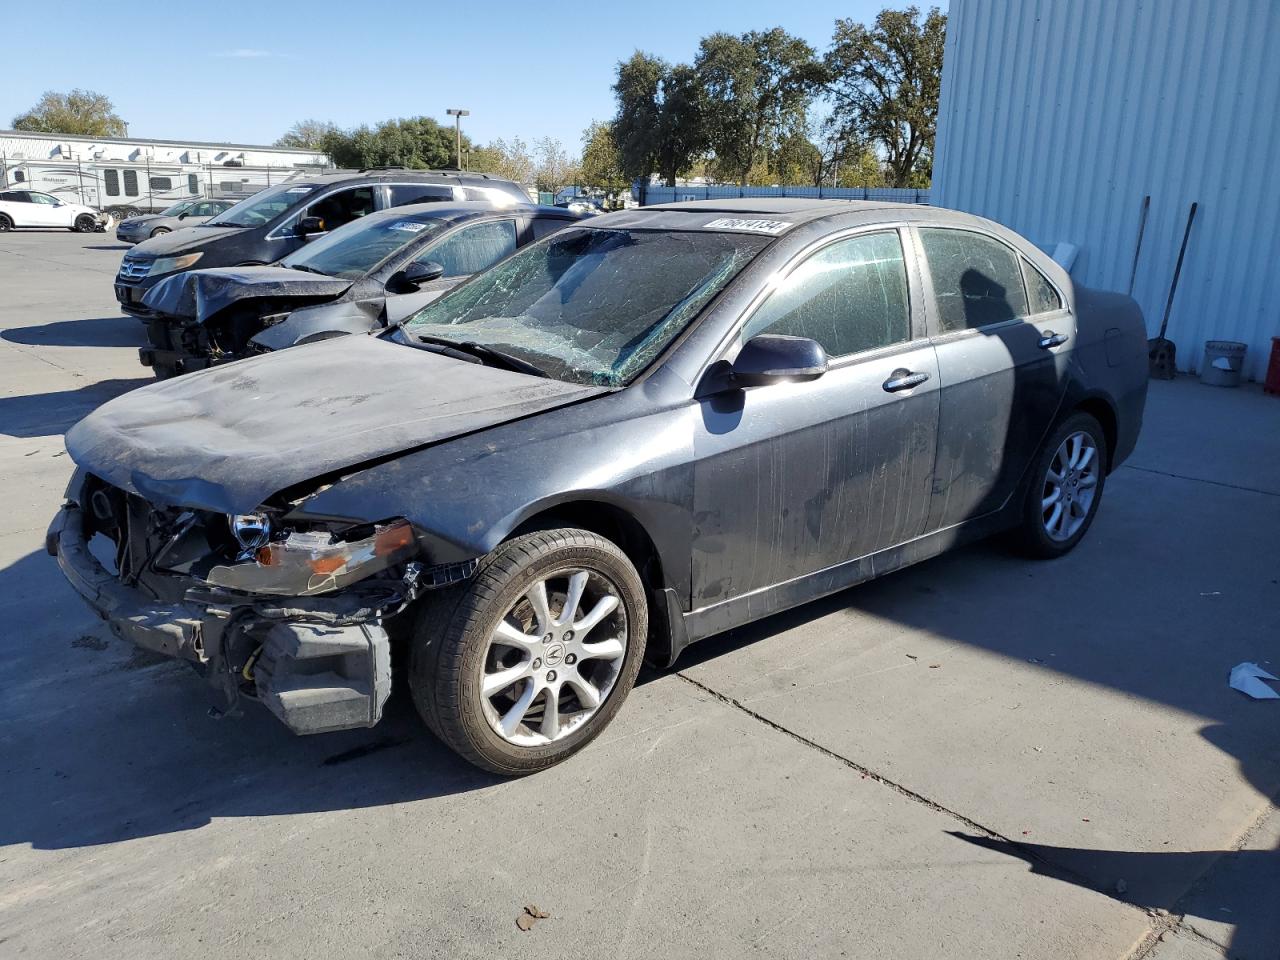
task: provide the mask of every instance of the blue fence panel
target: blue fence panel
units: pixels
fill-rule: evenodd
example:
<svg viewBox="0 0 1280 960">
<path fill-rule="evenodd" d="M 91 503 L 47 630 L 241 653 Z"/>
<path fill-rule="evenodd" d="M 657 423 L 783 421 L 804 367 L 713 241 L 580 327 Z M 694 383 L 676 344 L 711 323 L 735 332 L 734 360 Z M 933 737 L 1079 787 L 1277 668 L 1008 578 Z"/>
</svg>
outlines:
<svg viewBox="0 0 1280 960">
<path fill-rule="evenodd" d="M 642 190 L 642 203 L 647 205 L 708 199 L 762 198 L 771 197 L 802 197 L 806 198 L 867 200 L 929 204 L 929 191 L 906 188 L 869 188 L 853 187 L 843 188 L 800 186 L 777 186 L 690 185 L 673 187 L 649 186 Z"/>
</svg>

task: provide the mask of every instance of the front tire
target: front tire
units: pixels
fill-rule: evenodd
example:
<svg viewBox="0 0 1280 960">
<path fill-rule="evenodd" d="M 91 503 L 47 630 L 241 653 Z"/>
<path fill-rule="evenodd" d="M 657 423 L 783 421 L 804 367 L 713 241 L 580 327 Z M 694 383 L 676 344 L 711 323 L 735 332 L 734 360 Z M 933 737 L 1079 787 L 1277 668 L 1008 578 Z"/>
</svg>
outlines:
<svg viewBox="0 0 1280 960">
<path fill-rule="evenodd" d="M 562 528 L 523 535 L 501 545 L 484 559 L 470 581 L 432 596 L 420 614 L 410 654 L 410 687 L 416 705 L 427 726 L 449 747 L 480 768 L 506 776 L 531 774 L 568 758 L 596 737 L 615 715 L 633 686 L 643 658 L 648 629 L 648 608 L 643 584 L 632 563 L 614 543 L 590 531 Z"/>
<path fill-rule="evenodd" d="M 1049 434 L 1032 464 L 1021 521 L 1014 532 L 1016 544 L 1029 556 L 1050 559 L 1065 555 L 1078 544 L 1090 527 L 1100 506 L 1109 462 L 1109 453 L 1104 432 L 1096 419 L 1085 412 L 1076 412 L 1065 419 Z"/>
<path fill-rule="evenodd" d="M 153 238 L 167 234 L 172 231 L 166 227 L 158 227 L 150 233 L 150 237 Z"/>
<path fill-rule="evenodd" d="M 92 216 L 87 214 L 83 214 L 76 218 L 73 228 L 74 232 L 85 233 L 93 233 L 97 226 L 97 220 Z"/>
</svg>

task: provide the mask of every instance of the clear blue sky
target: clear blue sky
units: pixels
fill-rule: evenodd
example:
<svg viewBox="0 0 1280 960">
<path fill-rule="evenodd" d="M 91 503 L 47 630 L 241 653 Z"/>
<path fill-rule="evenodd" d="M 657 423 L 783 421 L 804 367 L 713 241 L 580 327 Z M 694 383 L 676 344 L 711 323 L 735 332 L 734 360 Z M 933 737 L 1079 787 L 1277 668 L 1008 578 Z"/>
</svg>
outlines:
<svg viewBox="0 0 1280 960">
<path fill-rule="evenodd" d="M 84 87 L 110 96 L 133 136 L 269 144 L 298 119 L 315 118 L 347 126 L 401 116 L 428 115 L 447 123 L 446 107 L 470 108 L 463 131 L 483 143 L 498 137 L 553 135 L 574 151 L 588 122 L 613 116 L 612 82 L 616 63 L 638 48 L 674 61 L 690 61 L 702 36 L 719 30 L 736 33 L 779 26 L 825 49 L 837 16 L 869 22 L 883 6 L 907 7 L 905 0 L 792 0 L 712 2 L 661 0 L 629 4 L 471 2 L 282 2 L 128 3 L 70 0 L 46 18 L 33 8 L 20 21 L 7 17 L 10 35 L 0 89 L 0 127 L 34 103 L 43 91 Z"/>
</svg>

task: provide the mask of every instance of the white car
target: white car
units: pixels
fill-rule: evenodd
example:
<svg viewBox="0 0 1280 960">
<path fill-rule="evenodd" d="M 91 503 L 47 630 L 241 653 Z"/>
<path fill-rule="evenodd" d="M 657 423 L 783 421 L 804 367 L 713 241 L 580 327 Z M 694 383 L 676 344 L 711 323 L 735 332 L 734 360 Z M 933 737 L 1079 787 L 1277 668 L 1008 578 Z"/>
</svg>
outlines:
<svg viewBox="0 0 1280 960">
<path fill-rule="evenodd" d="M 80 232 L 95 232 L 104 218 L 99 211 L 86 205 L 61 200 L 49 194 L 31 190 L 8 190 L 0 192 L 0 233 L 22 227 L 45 228 L 65 228 Z"/>
</svg>

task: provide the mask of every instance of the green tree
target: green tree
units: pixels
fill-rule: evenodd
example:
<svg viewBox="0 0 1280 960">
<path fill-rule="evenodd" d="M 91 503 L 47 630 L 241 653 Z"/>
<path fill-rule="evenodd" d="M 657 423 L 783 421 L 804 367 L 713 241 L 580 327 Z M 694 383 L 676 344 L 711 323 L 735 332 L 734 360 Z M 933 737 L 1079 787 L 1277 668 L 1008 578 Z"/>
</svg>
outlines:
<svg viewBox="0 0 1280 960">
<path fill-rule="evenodd" d="M 701 85 L 692 68 L 685 65 L 670 66 L 665 61 L 637 51 L 630 59 L 619 64 L 614 90 L 618 103 L 618 111 L 611 125 L 611 132 L 618 151 L 621 174 L 629 181 L 647 177 L 657 171 L 669 187 L 702 156 L 706 149 L 704 97 Z"/>
<path fill-rule="evenodd" d="M 827 76 L 810 45 L 778 28 L 762 32 L 750 32 L 739 37 L 719 32 L 702 39 L 694 68 L 706 98 L 706 139 L 716 158 L 716 170 L 722 177 L 746 184 L 753 169 L 777 150 L 780 142 L 806 127 L 807 109 Z"/>
<path fill-rule="evenodd" d="M 626 188 L 629 181 L 622 171 L 619 153 L 609 123 L 594 121 L 583 131 L 583 149 L 579 165 L 581 178 L 584 184 L 611 192 L 615 192 Z"/>
<path fill-rule="evenodd" d="M 11 125 L 14 130 L 98 137 L 117 137 L 126 135 L 126 124 L 115 112 L 114 106 L 107 96 L 88 90 L 75 89 L 66 94 L 50 91 L 45 92 L 35 106 L 13 118 Z"/>
<path fill-rule="evenodd" d="M 662 110 L 659 127 L 659 143 L 657 155 L 657 170 L 668 186 L 674 186 L 677 178 L 688 171 L 708 150 L 707 118 L 708 104 L 704 89 L 694 69 L 686 65 L 677 65 L 669 70 L 662 83 Z"/>
<path fill-rule="evenodd" d="M 649 176 L 657 167 L 661 138 L 662 98 L 662 84 L 670 69 L 666 62 L 637 50 L 630 59 L 619 63 L 613 88 L 618 105 L 618 111 L 611 125 L 611 133 L 617 147 L 622 172 L 629 179 Z"/>
<path fill-rule="evenodd" d="M 431 118 L 420 116 L 383 121 L 373 128 L 364 125 L 348 131 L 334 130 L 324 136 L 322 144 L 338 167 L 359 169 L 388 166 L 399 166 L 418 169 L 436 169 L 452 166 L 454 159 L 454 131 Z M 461 141 L 464 151 L 471 148 L 471 142 L 464 136 Z"/>
<path fill-rule="evenodd" d="M 467 161 L 467 168 L 478 172 L 490 173 L 520 184 L 532 184 L 534 179 L 534 162 L 526 143 L 517 136 L 510 140 L 498 139 L 483 147 L 472 151 Z"/>
<path fill-rule="evenodd" d="M 275 146 L 286 148 L 320 150 L 324 150 L 329 138 L 340 132 L 334 122 L 306 119 L 296 123 L 283 135 L 275 141 Z"/>
<path fill-rule="evenodd" d="M 534 174 L 534 182 L 539 191 L 554 192 L 563 187 L 575 184 L 579 178 L 579 169 L 559 140 L 549 137 L 544 137 L 535 141 L 533 147 L 535 157 Z"/>
<path fill-rule="evenodd" d="M 836 21 L 832 48 L 823 59 L 829 74 L 827 90 L 832 106 L 831 125 L 836 136 L 849 142 L 872 143 L 882 151 L 892 187 L 927 186 L 931 172 L 947 15 L 932 7 L 922 19 L 919 8 L 913 6 L 902 10 L 881 10 L 871 28 L 845 18 Z"/>
</svg>

